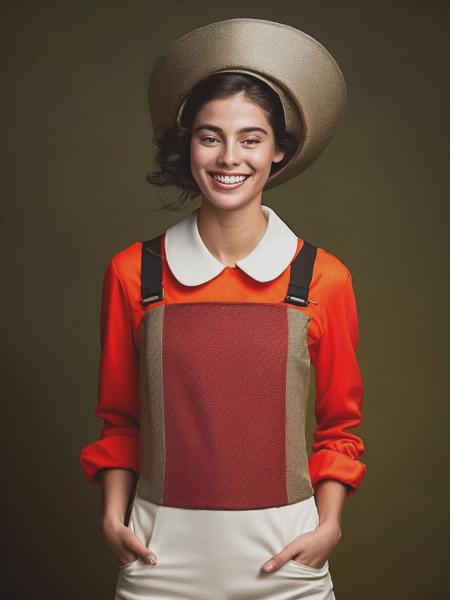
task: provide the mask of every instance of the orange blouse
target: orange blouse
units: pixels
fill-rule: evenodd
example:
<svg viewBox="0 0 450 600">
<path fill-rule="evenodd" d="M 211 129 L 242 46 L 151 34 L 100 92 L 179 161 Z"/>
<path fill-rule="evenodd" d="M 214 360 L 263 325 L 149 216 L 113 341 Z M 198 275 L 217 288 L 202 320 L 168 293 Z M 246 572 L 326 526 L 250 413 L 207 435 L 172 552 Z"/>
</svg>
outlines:
<svg viewBox="0 0 450 600">
<path fill-rule="evenodd" d="M 308 346 L 315 373 L 315 410 L 316 424 L 311 454 L 308 459 L 312 486 L 322 479 L 330 478 L 338 480 L 348 487 L 348 496 L 357 490 L 366 471 L 366 465 L 359 459 L 364 452 L 363 440 L 350 430 L 360 424 L 363 395 L 362 379 L 356 356 L 358 341 L 358 317 L 350 270 L 335 256 L 319 246 L 310 286 L 309 299 L 316 302 L 300 309 L 311 316 L 308 328 Z M 141 319 L 148 308 L 140 304 L 141 242 L 135 242 L 114 255 L 107 265 L 103 283 L 100 326 L 101 348 L 98 382 L 98 397 L 95 415 L 104 421 L 99 439 L 82 448 L 80 459 L 83 471 L 90 483 L 98 483 L 97 476 L 101 468 L 126 468 L 139 474 L 139 350 L 138 330 Z M 200 285 L 190 286 L 184 285 L 175 278 L 167 263 L 163 242 L 162 255 L 164 298 L 160 303 L 222 301 L 282 302 L 286 294 L 290 272 L 290 265 L 275 279 L 262 283 L 255 280 L 238 267 L 225 267 L 219 275 Z M 304 241 L 298 237 L 297 255 Z"/>
</svg>

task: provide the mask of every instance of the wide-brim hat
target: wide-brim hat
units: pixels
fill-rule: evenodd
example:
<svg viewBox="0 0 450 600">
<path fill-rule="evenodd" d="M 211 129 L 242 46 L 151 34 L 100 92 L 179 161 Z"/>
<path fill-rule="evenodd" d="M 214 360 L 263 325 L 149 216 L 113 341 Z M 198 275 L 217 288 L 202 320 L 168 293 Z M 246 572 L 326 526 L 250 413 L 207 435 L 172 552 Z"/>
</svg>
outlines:
<svg viewBox="0 0 450 600">
<path fill-rule="evenodd" d="M 247 73 L 256 77 L 268 84 L 279 95 L 284 111 L 287 130 L 296 133 L 300 141 L 299 147 L 288 163 L 268 178 L 265 188 L 271 188 L 294 177 L 310 165 L 326 147 L 334 133 L 347 101 L 346 83 L 340 67 L 327 49 L 313 37 L 289 25 L 266 20 L 250 18 L 235 18 L 205 25 L 187 33 L 177 39 L 158 57 L 151 74 L 148 90 L 149 110 L 155 136 L 160 140 L 166 130 L 179 124 L 183 107 L 192 88 L 199 82 L 212 74 L 225 71 Z"/>
</svg>

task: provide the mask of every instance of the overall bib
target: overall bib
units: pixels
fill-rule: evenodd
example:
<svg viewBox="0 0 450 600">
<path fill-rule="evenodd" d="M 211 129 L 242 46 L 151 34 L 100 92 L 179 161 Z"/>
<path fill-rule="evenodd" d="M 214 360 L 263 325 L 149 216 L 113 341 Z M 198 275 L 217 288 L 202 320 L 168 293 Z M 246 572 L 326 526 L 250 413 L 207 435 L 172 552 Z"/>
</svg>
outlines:
<svg viewBox="0 0 450 600">
<path fill-rule="evenodd" d="M 318 528 L 319 518 L 309 474 L 305 437 L 305 423 L 310 377 L 310 359 L 307 341 L 307 326 L 311 318 L 300 309 L 308 304 L 308 290 L 317 249 L 306 241 L 292 264 L 288 293 L 280 303 L 213 301 L 164 303 L 160 249 L 161 235 L 142 243 L 141 282 L 142 305 L 149 306 L 139 325 L 140 381 L 140 473 L 125 523 L 159 559 L 154 567 L 139 558 L 119 568 L 115 600 L 294 600 L 335 600 L 328 561 L 319 569 L 291 560 L 273 573 L 265 573 L 260 567 L 298 535 Z"/>
</svg>

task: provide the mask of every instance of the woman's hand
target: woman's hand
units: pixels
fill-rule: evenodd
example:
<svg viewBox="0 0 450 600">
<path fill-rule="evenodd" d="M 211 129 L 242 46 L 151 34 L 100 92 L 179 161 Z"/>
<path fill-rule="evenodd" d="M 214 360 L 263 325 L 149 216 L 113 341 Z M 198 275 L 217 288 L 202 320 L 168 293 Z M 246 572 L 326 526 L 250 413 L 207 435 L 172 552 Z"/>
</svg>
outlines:
<svg viewBox="0 0 450 600">
<path fill-rule="evenodd" d="M 100 528 L 106 544 L 121 567 L 140 558 L 151 565 L 156 564 L 157 558 L 134 533 L 130 528 L 124 525 L 124 516 L 130 503 L 136 483 L 136 475 L 128 469 L 122 468 L 105 468 L 99 471 L 98 476 L 102 491 L 102 515 L 100 521 Z M 153 556 L 156 561 L 153 564 L 149 558 Z"/>
<path fill-rule="evenodd" d="M 140 558 L 151 565 L 155 565 L 157 562 L 157 556 L 148 548 L 142 542 L 133 532 L 129 527 L 125 526 L 123 522 L 118 518 L 110 518 L 106 517 L 101 520 L 100 528 L 106 544 L 119 564 L 119 566 L 124 566 Z"/>
<path fill-rule="evenodd" d="M 325 478 L 317 483 L 315 490 L 315 501 L 317 506 L 319 518 L 319 524 L 316 529 L 299 535 L 293 540 L 280 552 L 267 561 L 262 567 L 264 571 L 272 571 L 282 566 L 291 559 L 311 567 L 319 569 L 324 566 L 329 554 L 339 541 L 342 535 L 341 529 L 343 505 L 348 494 L 347 485 L 331 478 Z M 273 560 L 273 567 L 266 568 Z"/>
<path fill-rule="evenodd" d="M 301 534 L 292 540 L 282 551 L 275 555 L 267 562 L 262 567 L 264 571 L 270 572 L 279 568 L 292 559 L 311 567 L 318 569 L 322 568 L 332 550 L 337 544 L 341 538 L 342 533 L 338 524 L 329 522 L 321 524 L 314 530 Z M 274 564 L 270 569 L 270 563 Z"/>
</svg>

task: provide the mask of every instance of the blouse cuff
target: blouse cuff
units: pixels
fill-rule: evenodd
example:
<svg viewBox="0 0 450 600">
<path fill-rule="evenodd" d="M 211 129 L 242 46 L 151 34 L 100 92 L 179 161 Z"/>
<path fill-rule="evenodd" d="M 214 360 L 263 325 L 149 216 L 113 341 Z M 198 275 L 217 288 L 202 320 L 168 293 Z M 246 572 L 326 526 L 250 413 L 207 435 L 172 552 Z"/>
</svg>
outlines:
<svg viewBox="0 0 450 600">
<path fill-rule="evenodd" d="M 101 468 L 123 468 L 133 470 L 138 476 L 139 472 L 139 438 L 132 436 L 108 436 L 86 446 L 82 450 L 80 456 L 80 461 L 83 472 L 90 483 L 95 484 L 99 483 L 97 477 Z"/>
<path fill-rule="evenodd" d="M 338 480 L 342 483 L 348 486 L 348 497 L 353 495 L 356 492 L 367 469 L 366 465 L 357 459 L 352 458 L 338 451 L 326 449 L 322 449 L 308 457 L 311 482 L 314 489 L 320 480 L 329 478 Z"/>
</svg>

